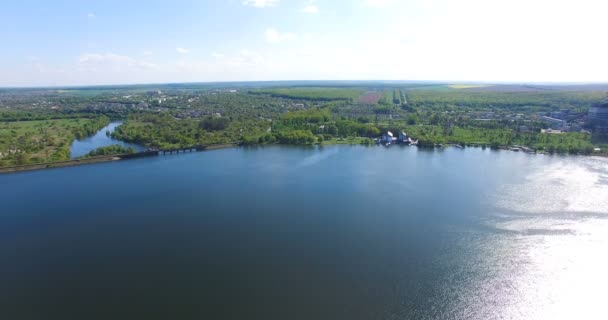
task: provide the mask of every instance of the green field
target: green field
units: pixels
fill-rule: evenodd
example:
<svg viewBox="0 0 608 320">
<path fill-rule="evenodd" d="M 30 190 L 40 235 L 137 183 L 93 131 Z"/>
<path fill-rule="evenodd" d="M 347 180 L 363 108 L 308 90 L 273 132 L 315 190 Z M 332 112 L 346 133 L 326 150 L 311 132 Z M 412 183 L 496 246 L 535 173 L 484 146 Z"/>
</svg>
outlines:
<svg viewBox="0 0 608 320">
<path fill-rule="evenodd" d="M 98 96 L 107 93 L 111 93 L 111 92 L 104 90 L 88 89 L 84 90 L 76 89 L 66 89 L 62 90 L 58 90 L 56 91 L 57 93 L 62 95 L 79 97 L 84 98 L 89 98 Z"/>
<path fill-rule="evenodd" d="M 0 166 L 15 165 L 65 160 L 69 159 L 70 155 L 69 147 L 71 143 L 76 137 L 81 138 L 90 135 L 108 123 L 109 119 L 105 117 L 101 117 L 93 119 L 70 119 L 14 122 L 0 122 Z"/>
<path fill-rule="evenodd" d="M 357 88 L 322 88 L 307 87 L 303 88 L 286 88 L 268 89 L 252 90 L 251 93 L 256 94 L 267 94 L 274 97 L 292 99 L 318 101 L 337 101 L 341 100 L 346 101 L 357 101 L 365 92 L 365 90 Z"/>
</svg>

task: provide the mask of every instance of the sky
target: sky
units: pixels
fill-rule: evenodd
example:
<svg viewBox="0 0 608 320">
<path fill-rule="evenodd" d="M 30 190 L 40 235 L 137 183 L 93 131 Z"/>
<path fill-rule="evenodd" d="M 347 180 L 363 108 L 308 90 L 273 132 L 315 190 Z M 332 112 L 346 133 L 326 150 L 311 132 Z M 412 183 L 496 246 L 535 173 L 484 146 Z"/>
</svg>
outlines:
<svg viewBox="0 0 608 320">
<path fill-rule="evenodd" d="M 608 2 L 603 0 L 277 0 L 131 0 L 78 1 L 74 0 L 0 1 L 0 86 L 52 86 L 153 83 L 288 80 L 428 80 L 462 82 L 608 82 L 608 29 L 605 22 Z"/>
</svg>

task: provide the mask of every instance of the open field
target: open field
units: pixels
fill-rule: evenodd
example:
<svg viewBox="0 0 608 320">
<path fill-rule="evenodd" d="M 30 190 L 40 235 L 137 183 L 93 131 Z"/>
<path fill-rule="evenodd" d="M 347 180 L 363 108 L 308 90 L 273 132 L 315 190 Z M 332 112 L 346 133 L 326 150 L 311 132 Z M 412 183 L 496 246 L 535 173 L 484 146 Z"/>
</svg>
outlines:
<svg viewBox="0 0 608 320">
<path fill-rule="evenodd" d="M 0 122 L 0 166 L 64 160 L 69 159 L 70 154 L 69 149 L 71 142 L 77 137 L 84 137 L 98 130 L 110 121 L 105 117 L 93 119 L 70 119 L 14 122 Z"/>
<path fill-rule="evenodd" d="M 321 87 L 317 88 L 311 87 L 306 87 L 302 88 L 286 88 L 251 90 L 250 93 L 257 94 L 267 94 L 275 97 L 282 98 L 306 100 L 317 101 L 358 101 L 361 96 L 364 92 L 362 89 L 354 88 L 325 88 Z"/>
<path fill-rule="evenodd" d="M 492 85 L 482 84 L 451 84 L 447 87 L 454 89 L 468 89 L 479 88 L 483 88 L 491 86 Z"/>
<path fill-rule="evenodd" d="M 369 91 L 365 93 L 359 98 L 359 103 L 366 104 L 377 104 L 380 99 L 383 95 L 383 93 L 378 91 Z"/>
</svg>

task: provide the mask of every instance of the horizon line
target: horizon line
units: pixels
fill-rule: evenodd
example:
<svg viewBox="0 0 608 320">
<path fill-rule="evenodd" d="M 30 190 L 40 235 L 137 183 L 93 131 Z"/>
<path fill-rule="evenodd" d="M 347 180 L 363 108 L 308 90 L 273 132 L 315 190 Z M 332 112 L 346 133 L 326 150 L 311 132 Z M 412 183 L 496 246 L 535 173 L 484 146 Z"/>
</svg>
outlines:
<svg viewBox="0 0 608 320">
<path fill-rule="evenodd" d="M 363 79 L 341 80 L 322 80 L 252 80 L 208 81 L 165 82 L 133 83 L 96 84 L 80 85 L 52 85 L 0 86 L 0 89 L 70 89 L 74 88 L 113 87 L 147 86 L 178 85 L 192 85 L 203 84 L 207 85 L 220 84 L 244 84 L 267 83 L 278 83 L 301 82 L 320 83 L 324 82 L 329 83 L 371 83 L 394 84 L 404 83 L 417 84 L 430 84 L 447 85 L 451 84 L 508 85 L 556 85 L 560 86 L 595 85 L 608 85 L 608 81 L 492 81 L 446 80 L 393 80 L 371 79 L 361 80 Z"/>
</svg>

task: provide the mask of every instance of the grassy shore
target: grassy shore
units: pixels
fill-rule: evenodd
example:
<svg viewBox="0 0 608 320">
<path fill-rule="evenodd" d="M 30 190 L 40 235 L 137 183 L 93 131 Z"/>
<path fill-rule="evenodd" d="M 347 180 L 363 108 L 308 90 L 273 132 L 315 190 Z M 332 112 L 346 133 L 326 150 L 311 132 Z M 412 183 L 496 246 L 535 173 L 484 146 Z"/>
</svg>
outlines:
<svg viewBox="0 0 608 320">
<path fill-rule="evenodd" d="M 46 163 L 25 165 L 6 167 L 0 167 L 0 174 L 5 173 L 13 173 L 18 172 L 39 170 L 46 169 L 66 167 L 76 166 L 90 164 L 100 163 L 113 161 L 122 160 L 121 155 L 114 155 L 110 156 L 106 156 L 83 159 L 77 159 L 65 161 L 53 162 Z"/>
<path fill-rule="evenodd" d="M 34 164 L 16 166 L 4 167 L 0 167 L 0 174 L 5 173 L 11 173 L 46 169 L 66 167 L 100 163 L 136 158 L 140 155 L 146 154 L 142 151 L 141 153 L 131 154 L 96 156 L 98 157 L 85 158 L 62 161 Z M 221 144 L 209 146 L 204 151 L 209 151 L 230 148 L 237 146 L 238 145 L 232 143 L 230 144 Z M 148 154 L 143 156 L 149 156 Z"/>
</svg>

